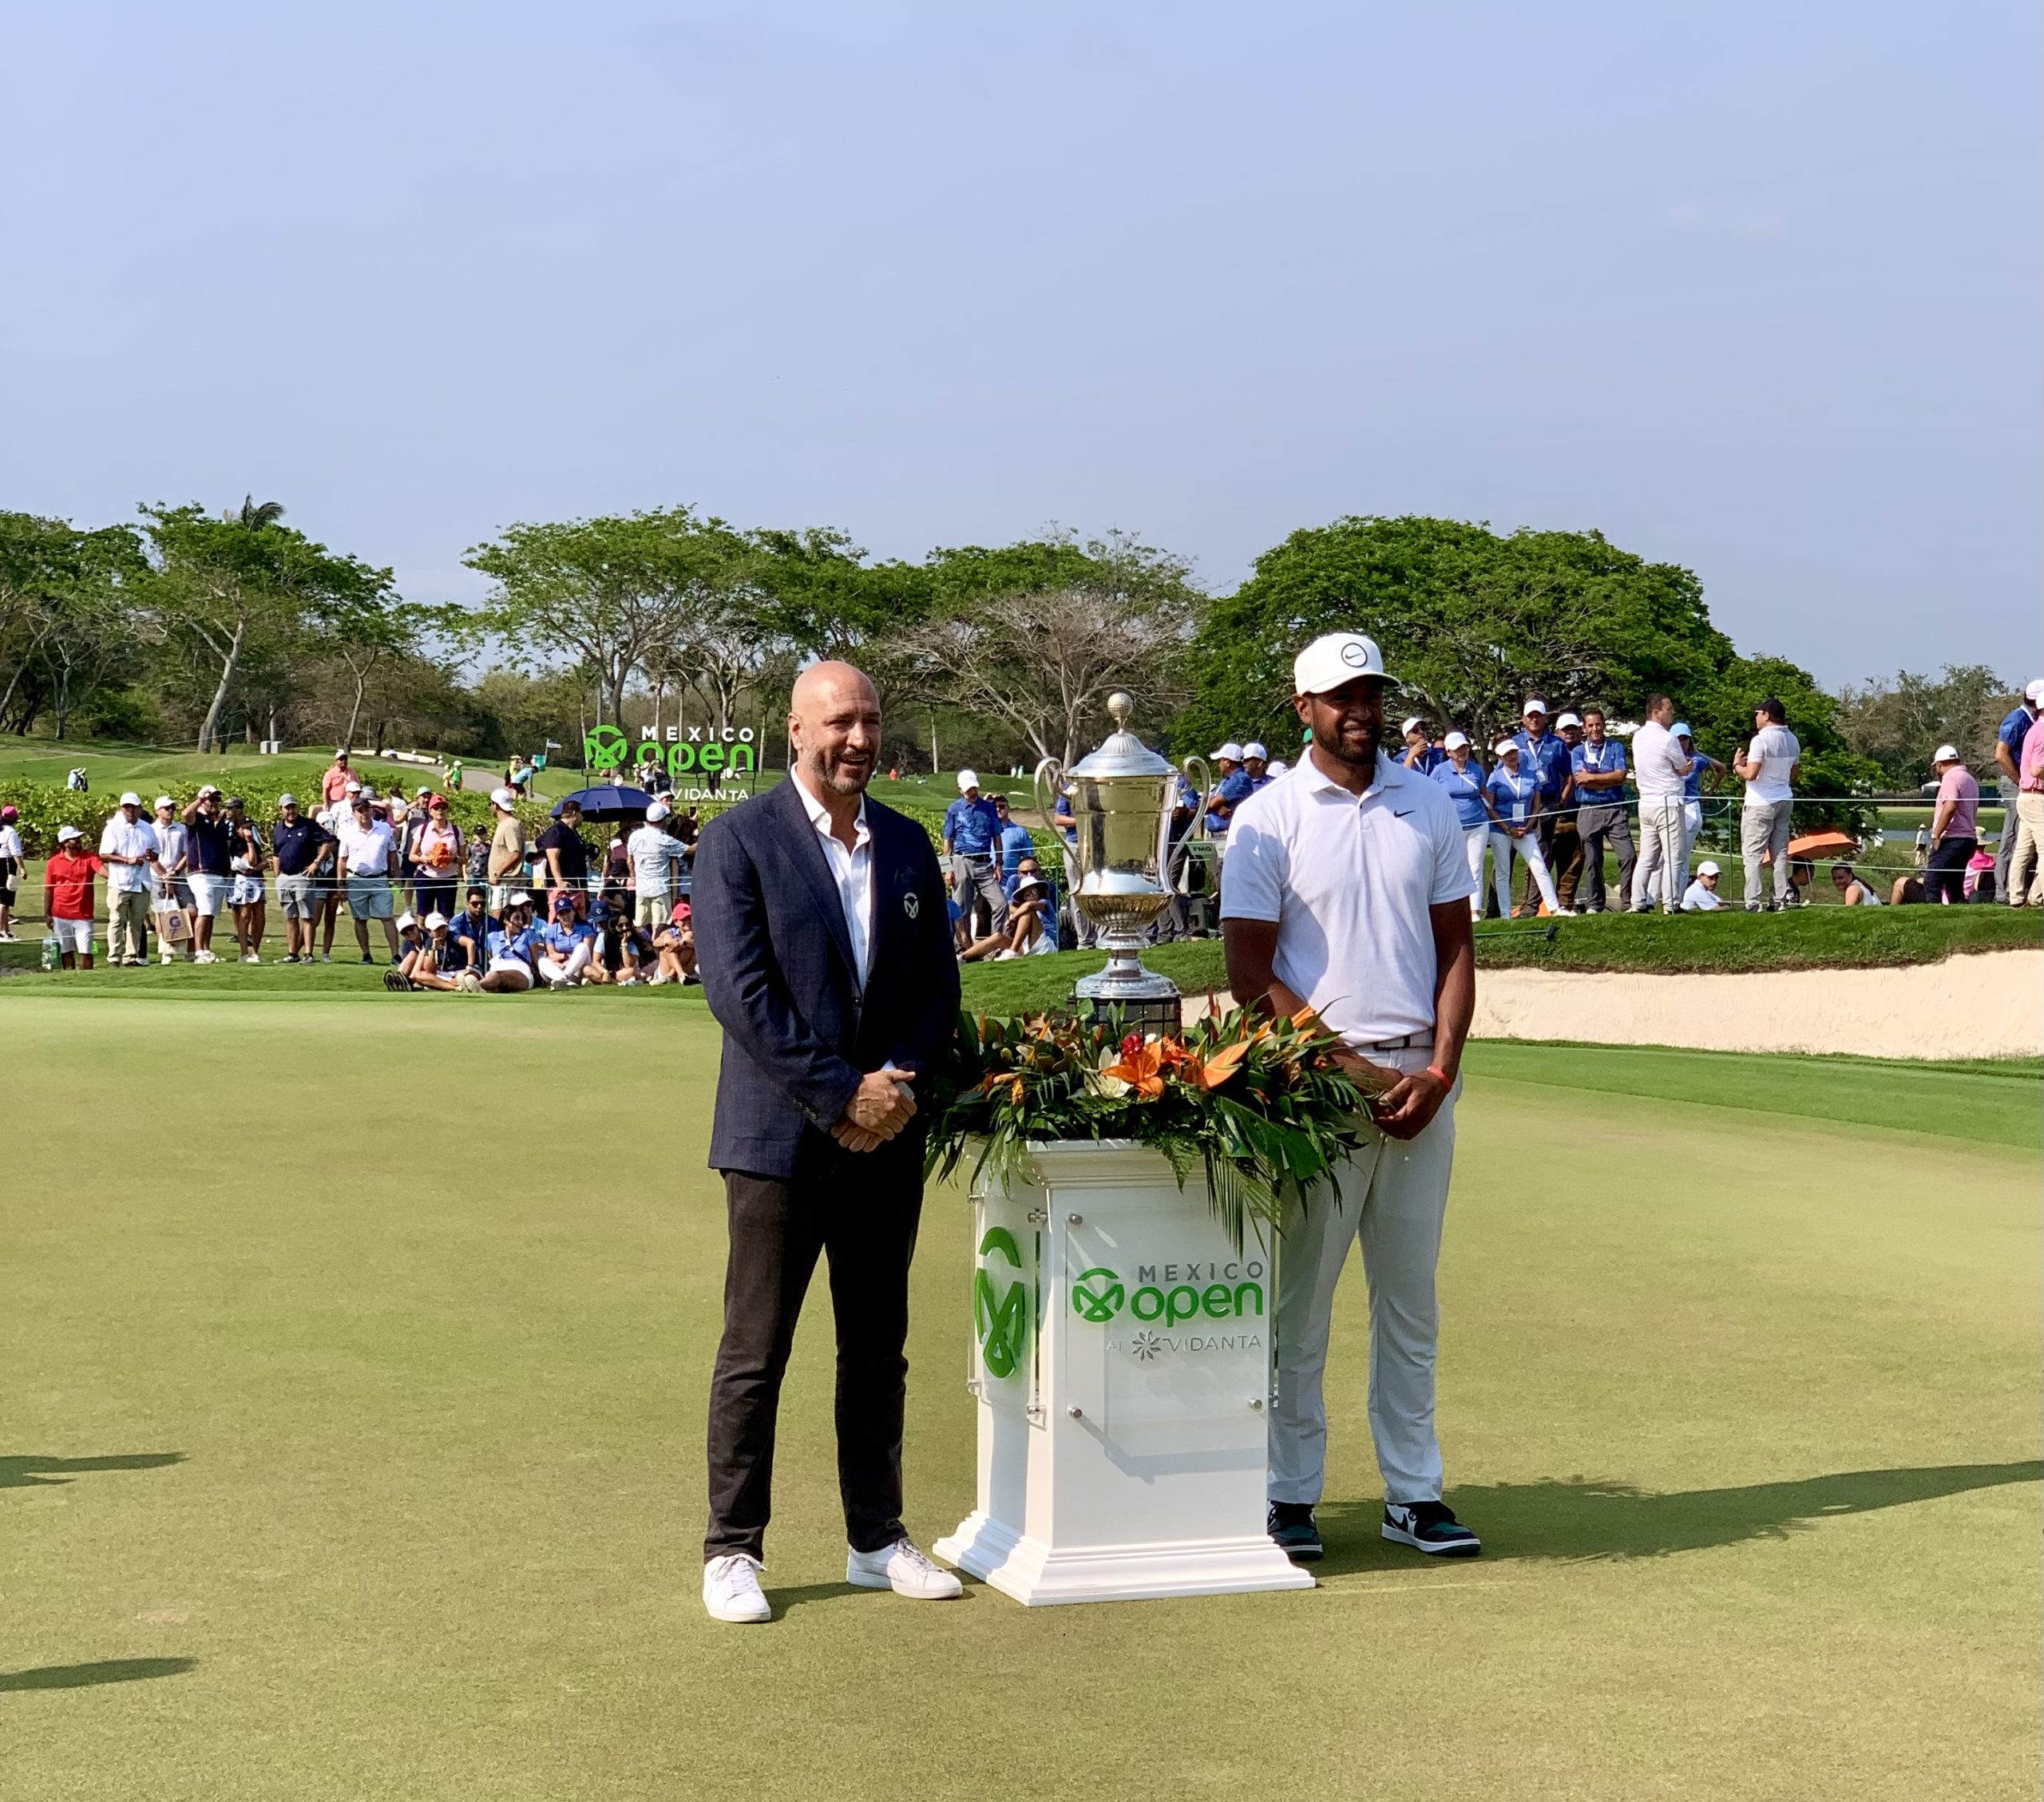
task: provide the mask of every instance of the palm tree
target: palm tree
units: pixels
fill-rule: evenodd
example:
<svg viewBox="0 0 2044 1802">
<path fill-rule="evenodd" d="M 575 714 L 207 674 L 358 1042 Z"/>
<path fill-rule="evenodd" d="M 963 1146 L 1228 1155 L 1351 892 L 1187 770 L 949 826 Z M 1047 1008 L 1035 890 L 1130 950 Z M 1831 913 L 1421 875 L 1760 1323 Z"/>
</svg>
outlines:
<svg viewBox="0 0 2044 1802">
<path fill-rule="evenodd" d="M 277 523 L 283 517 L 286 510 L 283 504 L 271 500 L 258 505 L 252 501 L 252 493 L 245 497 L 238 516 L 229 511 L 225 517 L 231 520 L 237 519 L 244 528 L 256 529 Z"/>
</svg>

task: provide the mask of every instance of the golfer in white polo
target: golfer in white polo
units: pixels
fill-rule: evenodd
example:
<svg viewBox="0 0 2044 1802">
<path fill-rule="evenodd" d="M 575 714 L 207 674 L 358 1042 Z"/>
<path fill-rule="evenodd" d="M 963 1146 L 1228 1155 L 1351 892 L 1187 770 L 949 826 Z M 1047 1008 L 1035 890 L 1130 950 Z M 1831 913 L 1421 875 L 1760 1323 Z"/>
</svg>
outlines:
<svg viewBox="0 0 2044 1802">
<path fill-rule="evenodd" d="M 1452 1160 L 1459 1061 L 1474 1008 L 1472 880 L 1456 809 L 1441 786 L 1380 752 L 1385 677 L 1378 646 L 1360 633 L 1318 638 L 1294 660 L 1295 705 L 1311 746 L 1293 774 L 1248 798 L 1235 811 L 1222 879 L 1222 910 L 1230 988 L 1239 1000 L 1288 1014 L 1309 1005 L 1346 1042 L 1345 1063 L 1373 1100 L 1363 1147 L 1336 1171 L 1336 1190 L 1287 1222 L 1278 1259 L 1277 1394 L 1270 1422 L 1269 1525 L 1273 1539 L 1300 1562 L 1322 1555 L 1314 1512 L 1325 1483 L 1326 1416 L 1322 1388 L 1335 1288 L 1352 1241 L 1361 1242 L 1371 1321 L 1369 1416 L 1385 1493 L 1382 1536 L 1433 1554 L 1475 1555 L 1480 1543 L 1444 1503 L 1442 1459 L 1435 1430 L 1436 1270 Z"/>
</svg>

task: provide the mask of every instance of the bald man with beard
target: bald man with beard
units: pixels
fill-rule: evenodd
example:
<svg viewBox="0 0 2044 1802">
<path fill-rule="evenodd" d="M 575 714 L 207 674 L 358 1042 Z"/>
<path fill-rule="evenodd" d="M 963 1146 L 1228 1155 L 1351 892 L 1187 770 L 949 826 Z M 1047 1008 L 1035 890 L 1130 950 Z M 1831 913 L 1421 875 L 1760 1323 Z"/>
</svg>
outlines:
<svg viewBox="0 0 2044 1802">
<path fill-rule="evenodd" d="M 872 683 L 850 664 L 827 661 L 803 671 L 790 696 L 789 778 L 708 822 L 696 849 L 692 901 L 703 992 L 725 1033 L 709 1160 L 726 1181 L 729 1230 L 724 1329 L 711 1385 L 708 1440 L 710 1522 L 705 1543 L 704 1606 L 719 1621 L 765 1622 L 772 1612 L 758 1581 L 768 1520 L 778 1400 L 797 1319 L 819 1257 L 828 1261 L 837 1344 L 836 1428 L 850 1583 L 921 1598 L 957 1597 L 959 1580 L 930 1562 L 909 1539 L 901 1519 L 909 1269 L 919 1222 L 927 1115 L 917 1100 L 954 1032 L 961 992 L 941 870 L 924 829 L 866 797 L 881 740 L 881 715 Z"/>
</svg>

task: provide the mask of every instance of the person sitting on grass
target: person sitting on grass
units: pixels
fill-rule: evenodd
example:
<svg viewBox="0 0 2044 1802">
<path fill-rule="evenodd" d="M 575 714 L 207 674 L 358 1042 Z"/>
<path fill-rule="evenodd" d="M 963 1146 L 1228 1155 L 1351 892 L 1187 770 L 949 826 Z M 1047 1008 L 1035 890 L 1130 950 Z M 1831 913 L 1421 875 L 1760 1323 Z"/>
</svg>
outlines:
<svg viewBox="0 0 2044 1802">
<path fill-rule="evenodd" d="M 553 897 L 553 917 L 540 931 L 535 949 L 536 973 L 557 991 L 581 983 L 592 958 L 597 937 L 596 930 L 578 916 L 576 896 L 564 890 Z"/>
<path fill-rule="evenodd" d="M 1854 872 L 1849 864 L 1838 861 L 1832 866 L 1832 878 L 1843 905 L 1877 906 L 1884 905 L 1869 885 Z"/>
<path fill-rule="evenodd" d="M 1720 866 L 1713 861 L 1706 860 L 1697 865 L 1694 878 L 1684 893 L 1680 905 L 1682 911 L 1709 911 L 1719 909 L 1725 905 L 1717 891 L 1721 876 Z"/>
<path fill-rule="evenodd" d="M 487 911 L 487 888 L 478 882 L 467 887 L 463 909 L 450 920 L 450 936 L 466 944 L 469 966 L 479 971 L 486 964 L 488 934 L 500 929 L 501 922 Z"/>
<path fill-rule="evenodd" d="M 500 929 L 487 934 L 488 962 L 476 988 L 489 992 L 521 992 L 533 988 L 534 980 L 533 956 L 536 936 L 532 925 L 533 897 L 521 889 L 510 894 Z"/>
<path fill-rule="evenodd" d="M 85 848 L 81 831 L 67 824 L 57 830 L 56 850 L 46 863 L 44 918 L 46 928 L 58 943 L 61 967 L 65 970 L 93 968 L 93 881 L 106 867 L 97 855 Z"/>
<path fill-rule="evenodd" d="M 436 912 L 429 914 L 422 924 L 422 940 L 385 979 L 386 988 L 451 992 L 462 986 L 461 979 L 474 970 L 466 941 L 450 936 L 450 922 L 444 914 Z"/>
<path fill-rule="evenodd" d="M 392 961 L 393 966 L 383 976 L 386 988 L 400 992 L 411 987 L 410 974 L 427 942 L 424 929 L 417 916 L 408 909 L 398 917 L 395 922 L 399 948 Z"/>
<path fill-rule="evenodd" d="M 596 984 L 634 987 L 641 980 L 637 933 L 630 920 L 630 901 L 624 890 L 607 891 L 591 905 L 590 924 L 596 936 L 596 947 L 584 980 Z"/>
<path fill-rule="evenodd" d="M 977 940 L 959 952 L 959 961 L 1003 960 L 1054 953 L 1058 949 L 1055 933 L 1049 929 L 1049 886 L 1040 880 L 1019 883 L 1004 929 Z"/>
<path fill-rule="evenodd" d="M 675 901 L 669 921 L 651 936 L 657 966 L 651 981 L 652 986 L 678 982 L 684 985 L 697 981 L 695 942 L 692 923 L 692 904 L 687 900 Z"/>
</svg>

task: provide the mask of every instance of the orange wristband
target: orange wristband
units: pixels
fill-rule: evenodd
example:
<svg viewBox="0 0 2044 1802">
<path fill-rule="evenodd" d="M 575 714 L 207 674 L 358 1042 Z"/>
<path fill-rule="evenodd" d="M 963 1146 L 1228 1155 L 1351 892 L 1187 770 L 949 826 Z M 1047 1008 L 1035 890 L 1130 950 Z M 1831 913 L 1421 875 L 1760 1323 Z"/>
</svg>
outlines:
<svg viewBox="0 0 2044 1802">
<path fill-rule="evenodd" d="M 1426 1073 L 1438 1078 L 1444 1086 L 1452 1088 L 1454 1079 L 1436 1065 L 1430 1065 L 1427 1068 Z"/>
</svg>

